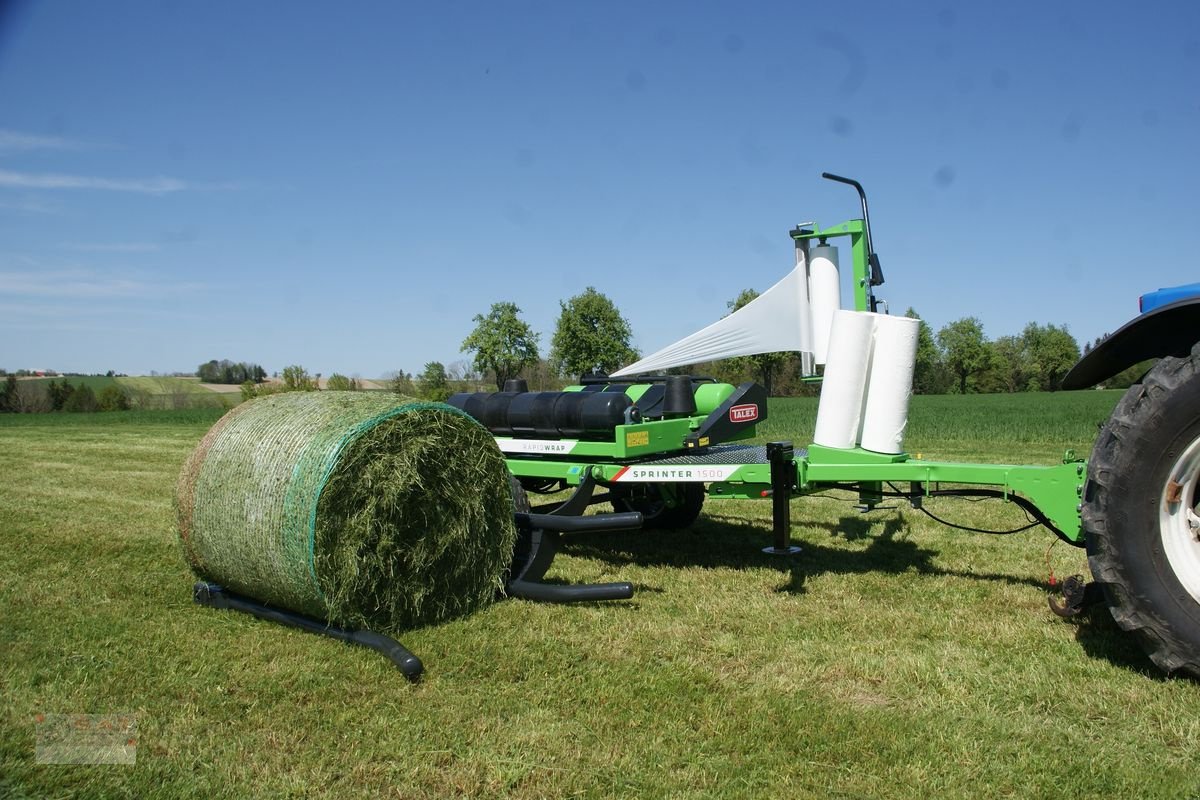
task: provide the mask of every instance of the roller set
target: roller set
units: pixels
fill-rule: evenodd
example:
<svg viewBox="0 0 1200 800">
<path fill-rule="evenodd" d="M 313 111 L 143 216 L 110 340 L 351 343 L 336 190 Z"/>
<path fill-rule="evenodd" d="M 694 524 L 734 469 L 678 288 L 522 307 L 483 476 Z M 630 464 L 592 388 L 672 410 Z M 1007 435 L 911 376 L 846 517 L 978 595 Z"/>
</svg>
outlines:
<svg viewBox="0 0 1200 800">
<path fill-rule="evenodd" d="M 629 583 L 574 588 L 540 584 L 562 534 L 578 530 L 687 527 L 698 517 L 706 497 L 771 500 L 773 539 L 769 554 L 797 554 L 790 538 L 791 498 L 835 488 L 857 492 L 860 510 L 871 511 L 891 497 L 919 506 L 932 496 L 988 497 L 1015 503 L 1061 540 L 1086 549 L 1094 584 L 1072 575 L 1048 605 L 1064 618 L 1106 602 L 1119 626 L 1136 634 L 1154 663 L 1167 672 L 1200 675 L 1200 284 L 1163 290 L 1143 298 L 1143 313 L 1087 354 L 1065 377 L 1064 389 L 1086 389 L 1147 358 L 1162 359 L 1125 395 L 1101 431 L 1089 463 L 1068 450 L 1060 463 L 1043 466 L 942 462 L 917 458 L 903 450 L 916 340 L 916 322 L 889 315 L 874 290 L 885 281 L 871 235 L 866 195 L 858 181 L 826 173 L 821 176 L 855 188 L 863 216 L 826 228 L 808 222 L 791 230 L 797 265 L 784 279 L 734 314 L 609 376 L 592 374 L 561 392 L 529 392 L 523 380 L 509 381 L 502 392 L 454 394 L 447 405 L 487 429 L 511 474 L 515 545 L 502 545 L 507 568 L 496 580 L 507 595 L 554 601 L 617 599 L 632 596 Z M 807 379 L 823 382 L 814 441 L 804 448 L 787 441 L 748 445 L 768 413 L 766 392 L 754 382 L 734 386 L 698 376 L 667 374 L 666 370 L 727 356 L 798 350 Z M 327 627 L 331 635 L 381 649 L 411 675 L 415 658 L 393 641 Z M 849 239 L 853 310 L 842 310 L 837 240 Z M 313 629 L 313 620 L 240 597 L 249 612 Z M 197 584 L 197 601 L 233 608 L 221 587 Z M 531 508 L 528 497 L 565 491 L 569 498 Z M 616 514 L 581 517 L 592 505 L 609 503 Z"/>
</svg>

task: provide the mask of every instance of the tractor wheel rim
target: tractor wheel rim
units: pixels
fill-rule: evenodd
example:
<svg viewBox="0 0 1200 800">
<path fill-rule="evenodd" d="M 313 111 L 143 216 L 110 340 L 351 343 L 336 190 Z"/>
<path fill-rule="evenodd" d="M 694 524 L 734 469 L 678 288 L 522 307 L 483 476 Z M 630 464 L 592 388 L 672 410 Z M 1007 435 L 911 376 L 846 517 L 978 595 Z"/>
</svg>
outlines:
<svg viewBox="0 0 1200 800">
<path fill-rule="evenodd" d="M 1175 577 L 1196 602 L 1200 603 L 1200 516 L 1197 512 L 1198 493 L 1200 489 L 1200 437 L 1192 442 L 1172 467 L 1158 504 L 1160 532 L 1163 549 Z"/>
</svg>

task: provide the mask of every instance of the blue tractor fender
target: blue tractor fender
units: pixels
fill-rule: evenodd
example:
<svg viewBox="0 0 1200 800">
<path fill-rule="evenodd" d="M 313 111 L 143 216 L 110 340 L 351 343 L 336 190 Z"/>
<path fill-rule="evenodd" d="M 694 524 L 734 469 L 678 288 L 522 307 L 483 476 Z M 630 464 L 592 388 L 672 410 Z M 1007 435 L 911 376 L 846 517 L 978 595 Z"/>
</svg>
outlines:
<svg viewBox="0 0 1200 800">
<path fill-rule="evenodd" d="M 1081 389 L 1093 386 L 1144 360 L 1169 356 L 1186 357 L 1200 338 L 1200 283 L 1152 292 L 1140 298 L 1142 313 L 1106 338 L 1072 367 L 1063 380 L 1062 389 Z"/>
</svg>

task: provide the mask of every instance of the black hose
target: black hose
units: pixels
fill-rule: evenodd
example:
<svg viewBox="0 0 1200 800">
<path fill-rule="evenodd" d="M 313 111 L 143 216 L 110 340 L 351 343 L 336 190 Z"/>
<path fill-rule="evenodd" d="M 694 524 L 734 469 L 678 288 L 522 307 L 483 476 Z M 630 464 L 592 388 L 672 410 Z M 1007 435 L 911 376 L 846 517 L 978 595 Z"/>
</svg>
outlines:
<svg viewBox="0 0 1200 800">
<path fill-rule="evenodd" d="M 1048 518 L 1039 508 L 1026 498 L 1015 493 L 983 488 L 973 489 L 940 489 L 923 492 L 902 492 L 889 482 L 893 492 L 871 490 L 874 495 L 910 499 L 917 497 L 973 497 L 1002 499 L 1012 502 L 1025 511 L 1035 521 L 1028 525 L 1005 531 L 983 529 L 960 525 L 941 519 L 923 507 L 917 509 L 939 523 L 959 530 L 994 535 L 1007 535 L 1027 530 L 1038 525 L 1044 526 L 1064 542 L 1079 548 L 1083 544 L 1071 539 Z M 860 484 L 848 484 L 836 483 L 829 486 L 851 491 L 861 491 Z"/>
</svg>

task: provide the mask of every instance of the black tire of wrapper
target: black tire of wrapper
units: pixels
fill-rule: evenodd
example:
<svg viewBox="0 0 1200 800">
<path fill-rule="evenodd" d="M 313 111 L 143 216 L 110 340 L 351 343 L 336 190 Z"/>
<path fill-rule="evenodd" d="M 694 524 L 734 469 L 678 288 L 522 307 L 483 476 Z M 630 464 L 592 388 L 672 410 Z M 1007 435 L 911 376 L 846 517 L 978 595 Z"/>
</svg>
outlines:
<svg viewBox="0 0 1200 800">
<path fill-rule="evenodd" d="M 1097 439 L 1089 465 L 1082 512 L 1090 568 L 1095 580 L 1103 587 L 1112 616 L 1122 629 L 1135 633 L 1153 662 L 1167 673 L 1185 673 L 1200 679 L 1200 603 L 1183 587 L 1164 551 L 1158 512 L 1173 468 L 1181 453 L 1200 437 L 1200 343 L 1187 358 L 1165 358 L 1125 393 Z M 1194 508 L 1197 497 L 1181 499 Z"/>
</svg>

